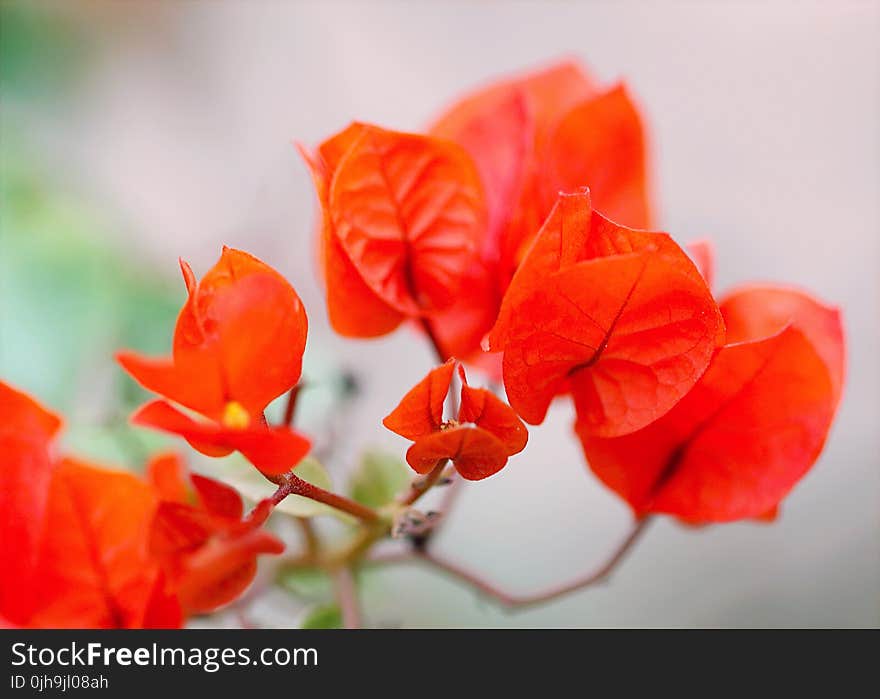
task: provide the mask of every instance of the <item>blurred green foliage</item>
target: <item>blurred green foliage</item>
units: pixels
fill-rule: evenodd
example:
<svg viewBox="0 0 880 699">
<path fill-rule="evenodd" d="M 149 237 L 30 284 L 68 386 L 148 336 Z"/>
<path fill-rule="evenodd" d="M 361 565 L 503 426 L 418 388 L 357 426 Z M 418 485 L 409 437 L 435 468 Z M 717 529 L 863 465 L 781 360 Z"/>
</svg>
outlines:
<svg viewBox="0 0 880 699">
<path fill-rule="evenodd" d="M 116 223 L 101 205 L 77 194 L 74 183 L 59 181 L 51 170 L 51 156 L 29 138 L 31 121 L 42 119 L 48 101 L 63 99 L 87 64 L 92 48 L 79 23 L 62 5 L 4 0 L 0 1 L 0 99 L 7 108 L 0 115 L 0 378 L 30 393 L 66 418 L 65 448 L 75 450 L 78 455 L 138 466 L 149 448 L 160 441 L 128 427 L 125 416 L 146 395 L 115 366 L 112 353 L 124 346 L 155 352 L 166 351 L 182 291 L 141 266 L 130 253 L 113 244 Z"/>
<path fill-rule="evenodd" d="M 403 489 L 408 483 L 410 478 L 410 471 L 398 456 L 377 450 L 372 449 L 365 452 L 358 467 L 352 475 L 350 485 L 350 494 L 357 501 L 369 507 L 379 508 L 391 502 Z"/>
<path fill-rule="evenodd" d="M 306 629 L 336 629 L 341 628 L 343 623 L 341 612 L 337 604 L 329 604 L 316 607 L 310 611 L 310 612 L 302 623 L 301 628 Z"/>
<path fill-rule="evenodd" d="M 72 430 L 85 415 L 104 422 L 108 429 L 119 429 L 117 417 L 143 399 L 145 394 L 117 370 L 112 353 L 124 346 L 158 353 L 167 351 L 182 291 L 140 267 L 135 259 L 112 246 L 108 222 L 89 204 L 61 192 L 30 165 L 18 138 L 0 138 L 0 355 L 0 377 L 36 396 L 51 407 L 65 414 Z M 92 429 L 92 438 L 98 441 L 108 436 Z"/>
<path fill-rule="evenodd" d="M 0 0 L 0 88 L 6 96 L 31 97 L 39 96 L 56 98 L 64 93 L 81 73 L 90 54 L 90 44 L 80 33 L 79 26 L 73 21 L 71 15 L 57 10 L 64 5 L 26 0 Z"/>
</svg>

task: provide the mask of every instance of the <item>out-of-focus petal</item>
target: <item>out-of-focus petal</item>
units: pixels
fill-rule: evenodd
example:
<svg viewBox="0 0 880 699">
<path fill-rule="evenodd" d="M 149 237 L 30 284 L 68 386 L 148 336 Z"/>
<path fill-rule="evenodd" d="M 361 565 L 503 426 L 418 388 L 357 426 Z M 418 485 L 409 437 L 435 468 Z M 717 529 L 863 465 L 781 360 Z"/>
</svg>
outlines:
<svg viewBox="0 0 880 699">
<path fill-rule="evenodd" d="M 502 244 L 500 239 L 509 225 L 518 205 L 527 175 L 531 174 L 531 164 L 534 142 L 534 119 L 525 90 L 515 85 L 510 85 L 489 102 L 481 102 L 452 109 L 431 128 L 431 134 L 457 142 L 470 153 L 480 174 L 487 200 L 488 228 L 483 254 L 483 259 L 494 262 L 499 259 Z"/>
<path fill-rule="evenodd" d="M 36 627 L 72 628 L 137 628 L 143 625 L 159 571 L 147 554 L 148 529 L 156 504 L 156 499 L 151 487 L 131 474 L 99 468 L 85 463 L 65 459 L 58 467 L 52 479 L 47 510 L 47 521 L 40 554 L 39 574 L 35 579 L 37 609 L 29 624 Z"/>
<path fill-rule="evenodd" d="M 451 306 L 445 310 L 432 315 L 428 320 L 444 354 L 456 357 L 462 361 L 478 366 L 496 379 L 500 379 L 500 355 L 493 356 L 484 352 L 481 348 L 482 339 L 493 326 L 500 306 L 500 296 L 494 278 L 496 271 L 478 260 L 465 275 L 464 287 L 468 291 L 459 295 Z"/>
<path fill-rule="evenodd" d="M 687 244 L 685 248 L 691 258 L 702 276 L 710 290 L 714 287 L 715 263 L 714 245 L 707 239 L 700 239 Z"/>
<path fill-rule="evenodd" d="M 724 297 L 719 305 L 728 329 L 728 342 L 736 342 L 759 339 L 776 333 L 788 324 L 792 324 L 799 329 L 812 344 L 828 368 L 835 396 L 835 405 L 839 402 L 843 387 L 846 367 L 845 342 L 840 310 L 823 304 L 807 292 L 787 287 L 767 285 L 753 285 L 735 290 Z"/>
<path fill-rule="evenodd" d="M 553 131 L 540 165 L 543 209 L 548 210 L 553 206 L 559 192 L 588 186 L 596 208 L 615 221 L 633 228 L 645 229 L 651 225 L 647 186 L 645 137 L 641 118 L 626 89 L 622 86 L 617 86 L 600 95 L 581 103 L 569 111 Z"/>
<path fill-rule="evenodd" d="M 0 542 L 0 571 L 15 571 L 15 575 L 8 574 L 0 575 L 0 615 L 19 624 L 25 623 L 32 610 L 34 602 L 34 589 L 31 583 L 37 563 L 39 542 L 44 530 L 50 482 L 54 468 L 52 443 L 62 426 L 61 418 L 42 406 L 29 396 L 0 381 Z"/>
<path fill-rule="evenodd" d="M 204 508 L 213 516 L 235 519 L 240 519 L 243 515 L 243 503 L 241 497 L 237 491 L 229 486 L 219 481 L 196 474 L 192 474 L 191 480 L 194 487 Z"/>
<path fill-rule="evenodd" d="M 257 570 L 257 556 L 261 554 L 278 554 L 284 551 L 284 545 L 276 537 L 259 528 L 249 528 L 226 539 L 201 547 L 187 558 L 185 571 L 179 579 L 177 589 L 182 605 L 192 613 L 208 613 L 236 599 L 252 582 Z"/>
<path fill-rule="evenodd" d="M 762 516 L 779 503 L 813 465 L 826 439 L 834 411 L 835 395 L 827 367 L 803 333 L 792 326 L 769 338 L 730 345 L 720 350 L 698 384 L 665 416 L 638 432 L 614 439 L 596 438 L 591 429 L 577 429 L 591 468 L 603 482 L 624 498 L 638 514 L 665 513 L 701 523 L 722 522 Z"/>
<path fill-rule="evenodd" d="M 150 459 L 146 469 L 146 477 L 148 482 L 153 488 L 158 498 L 163 501 L 167 501 L 185 503 L 191 500 L 191 484 L 186 467 L 179 454 L 172 452 L 167 452 L 156 455 Z"/>
</svg>

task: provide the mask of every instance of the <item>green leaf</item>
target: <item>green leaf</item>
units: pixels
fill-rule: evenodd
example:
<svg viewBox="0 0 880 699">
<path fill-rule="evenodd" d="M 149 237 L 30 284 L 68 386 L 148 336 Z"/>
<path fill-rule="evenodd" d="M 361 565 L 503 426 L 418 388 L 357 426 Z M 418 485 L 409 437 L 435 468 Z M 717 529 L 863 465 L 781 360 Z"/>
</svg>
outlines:
<svg viewBox="0 0 880 699">
<path fill-rule="evenodd" d="M 341 611 L 336 604 L 329 604 L 315 607 L 308 614 L 302 624 L 301 629 L 335 629 L 342 628 L 343 621 Z"/>
<path fill-rule="evenodd" d="M 232 458 L 219 463 L 212 472 L 217 478 L 235 488 L 247 499 L 255 502 L 271 496 L 277 488 L 248 463 L 240 458 Z M 347 514 L 306 497 L 295 495 L 289 495 L 276 507 L 276 511 L 299 517 L 313 517 L 319 515 L 333 515 L 349 523 L 354 519 Z M 332 481 L 329 474 L 320 462 L 311 457 L 306 457 L 294 469 L 295 475 L 316 486 L 326 490 L 332 490 Z"/>
<path fill-rule="evenodd" d="M 375 508 L 381 507 L 391 502 L 395 497 L 409 483 L 409 470 L 403 462 L 397 457 L 378 450 L 368 450 L 363 456 L 360 465 L 352 475 L 350 483 L 350 491 L 352 498 L 364 505 Z"/>
</svg>

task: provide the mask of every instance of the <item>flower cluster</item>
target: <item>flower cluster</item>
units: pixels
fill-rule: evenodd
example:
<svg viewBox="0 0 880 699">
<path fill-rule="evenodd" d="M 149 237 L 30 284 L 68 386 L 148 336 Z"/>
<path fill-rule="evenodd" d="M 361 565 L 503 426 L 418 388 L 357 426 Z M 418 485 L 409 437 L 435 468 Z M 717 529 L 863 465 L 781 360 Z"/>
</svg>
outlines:
<svg viewBox="0 0 880 699">
<path fill-rule="evenodd" d="M 602 90 L 575 64 L 563 63 L 540 72 L 490 86 L 463 99 L 435 121 L 426 134 L 390 134 L 372 126 L 353 125 L 308 154 L 323 211 L 322 246 L 331 322 L 342 333 L 365 337 L 392 331 L 404 317 L 418 318 L 442 358 L 454 356 L 501 376 L 511 408 L 526 422 L 539 425 L 556 396 L 571 395 L 576 413 L 575 430 L 593 471 L 641 515 L 662 511 L 698 523 L 767 516 L 815 461 L 828 434 L 840 395 L 844 370 L 844 340 L 839 314 L 802 292 L 773 287 L 750 287 L 717 302 L 710 289 L 711 248 L 701 243 L 688 255 L 668 234 L 651 231 L 644 133 L 639 115 L 623 85 Z M 411 392 L 384 424 L 414 442 L 407 459 L 418 473 L 429 469 L 432 458 L 451 458 L 466 478 L 482 476 L 462 467 L 458 427 L 449 435 L 437 412 L 445 367 Z M 358 317 L 376 297 L 378 280 L 399 293 L 393 322 L 373 324 L 367 333 L 332 312 L 334 305 Z M 496 444 L 467 442 L 467 464 L 476 449 L 494 471 L 506 462 Z M 441 165 L 440 153 L 456 152 L 456 168 Z M 407 429 L 406 415 L 422 414 L 418 429 Z M 340 285 L 334 271 L 344 268 L 347 282 Z M 461 148 L 472 158 L 472 168 L 454 148 Z M 475 167 L 481 188 L 473 184 Z"/>
<path fill-rule="evenodd" d="M 464 480 L 479 481 L 499 472 L 528 444 L 526 424 L 541 425 L 555 399 L 571 397 L 575 432 L 592 472 L 631 507 L 637 519 L 664 513 L 692 525 L 777 516 L 780 503 L 820 456 L 844 389 L 845 345 L 840 314 L 803 291 L 772 285 L 745 286 L 718 299 L 712 294 L 712 248 L 705 242 L 683 249 L 669 234 L 652 231 L 643 121 L 623 85 L 601 88 L 576 64 L 563 63 L 537 73 L 493 85 L 461 100 L 422 133 L 403 133 L 357 122 L 310 150 L 300 146 L 320 201 L 319 250 L 330 324 L 344 337 L 378 338 L 411 321 L 424 332 L 440 360 L 382 422 L 410 443 L 405 460 L 418 476 L 404 493 L 371 495 L 376 507 L 319 487 L 297 474 L 312 442 L 291 426 L 308 330 L 306 312 L 294 288 L 277 271 L 245 252 L 224 248 L 218 263 L 198 282 L 188 264 L 180 262 L 187 294 L 175 326 L 170 357 L 157 359 L 121 351 L 117 361 L 144 389 L 159 396 L 134 412 L 132 423 L 181 437 L 204 456 L 221 457 L 237 451 L 278 489 L 246 514 L 239 492 L 218 480 L 188 472 L 180 455 L 165 452 L 152 456 L 142 477 L 57 453 L 62 419 L 5 382 L 0 384 L 0 625 L 47 627 L 175 627 L 236 600 L 254 579 L 259 555 L 282 553 L 285 544 L 264 526 L 276 506 L 290 496 L 309 498 L 328 508 L 365 523 L 341 554 L 324 552 L 306 523 L 307 564 L 348 571 L 376 540 L 390 535 L 424 491 L 441 481 L 448 462 Z M 269 404 L 286 393 L 291 397 L 284 421 L 270 425 L 265 416 Z M 462 361 L 485 373 L 487 389 L 469 386 Z M 502 380 L 507 403 L 496 389 Z"/>
<path fill-rule="evenodd" d="M 4 573 L 0 581 L 0 623 L 9 626 L 119 628 L 177 627 L 191 611 L 211 609 L 223 602 L 225 594 L 248 585 L 257 552 L 278 552 L 281 543 L 273 540 L 238 546 L 235 538 L 194 541 L 192 529 L 173 522 L 165 527 L 163 511 L 181 496 L 159 471 L 167 471 L 166 463 L 182 468 L 176 456 L 158 457 L 148 479 L 55 453 L 61 419 L 9 385 L 0 383 L 0 450 L 3 454 L 0 536 L 4 542 L 0 556 Z M 190 538 L 188 553 L 200 559 L 194 567 L 196 574 L 179 576 L 176 572 L 185 562 L 184 537 Z M 155 541 L 176 536 L 178 547 L 161 557 L 154 554 Z M 203 477 L 200 492 L 223 487 Z M 237 570 L 228 563 L 235 558 Z"/>
<path fill-rule="evenodd" d="M 0 618 L 5 624 L 45 627 L 176 627 L 190 615 L 212 611 L 238 597 L 254 578 L 258 554 L 279 554 L 284 548 L 282 542 L 261 528 L 273 506 L 267 500 L 245 517 L 240 494 L 217 480 L 189 474 L 176 454 L 159 454 L 149 462 L 145 478 L 55 454 L 55 440 L 63 421 L 11 386 L 0 383 L 0 451 L 3 455 L 0 537 L 3 541 L 2 569 L 18 573 L 0 581 Z M 291 471 L 309 451 L 310 441 L 287 426 L 268 426 L 263 414 L 268 403 L 298 383 L 308 327 L 305 312 L 293 288 L 276 271 L 246 253 L 225 248 L 219 261 L 197 285 L 189 265 L 181 263 L 188 296 L 177 321 L 171 359 L 154 360 L 123 352 L 117 359 L 143 386 L 165 397 L 141 407 L 132 418 L 133 423 L 177 434 L 205 455 L 223 456 L 237 449 L 268 477 Z M 201 415 L 197 420 L 182 410 Z"/>
</svg>

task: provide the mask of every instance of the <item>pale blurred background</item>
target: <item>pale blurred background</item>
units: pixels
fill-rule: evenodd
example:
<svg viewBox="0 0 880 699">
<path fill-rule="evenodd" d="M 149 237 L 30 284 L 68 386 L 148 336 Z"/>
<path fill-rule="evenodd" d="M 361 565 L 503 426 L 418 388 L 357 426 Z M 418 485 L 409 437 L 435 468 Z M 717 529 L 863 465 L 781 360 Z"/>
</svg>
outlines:
<svg viewBox="0 0 880 699">
<path fill-rule="evenodd" d="M 238 1 L 3 2 L 0 29 L 0 375 L 71 415 L 66 444 L 96 457 L 133 465 L 123 415 L 138 399 L 109 357 L 121 345 L 154 352 L 166 351 L 183 293 L 175 258 L 187 257 L 201 275 L 227 244 L 252 251 L 289 276 L 306 303 L 311 323 L 306 375 L 330 377 L 351 369 L 362 391 L 346 409 L 344 437 L 327 466 L 341 484 L 361 444 L 381 445 L 402 454 L 406 442 L 383 430 L 379 421 L 432 361 L 427 345 L 407 329 L 380 341 L 344 341 L 329 330 L 314 264 L 312 187 L 290 141 L 315 143 L 355 118 L 415 131 L 456 95 L 488 79 L 567 56 L 579 57 L 603 80 L 625 79 L 642 106 L 651 132 L 659 220 L 680 242 L 711 235 L 718 249 L 717 289 L 754 279 L 802 285 L 843 308 L 849 339 L 849 378 L 839 416 L 821 460 L 784 503 L 782 519 L 772 526 L 747 523 L 691 531 L 666 520 L 655 526 L 608 584 L 523 613 L 506 614 L 462 587 L 421 568 L 393 568 L 364 576 L 364 607 L 369 624 L 387 626 L 877 626 L 880 621 L 880 108 L 880 2 L 544 2 Z M 628 510 L 589 474 L 573 435 L 571 406 L 561 402 L 501 475 L 467 487 L 436 547 L 519 593 L 587 570 L 607 553 L 628 528 Z M 334 401 L 316 393 L 304 402 L 303 426 L 325 427 Z M 283 625 L 297 614 L 295 603 L 276 594 L 262 611 L 264 623 Z"/>
</svg>

